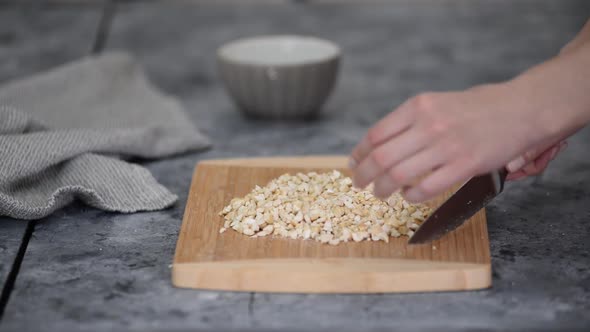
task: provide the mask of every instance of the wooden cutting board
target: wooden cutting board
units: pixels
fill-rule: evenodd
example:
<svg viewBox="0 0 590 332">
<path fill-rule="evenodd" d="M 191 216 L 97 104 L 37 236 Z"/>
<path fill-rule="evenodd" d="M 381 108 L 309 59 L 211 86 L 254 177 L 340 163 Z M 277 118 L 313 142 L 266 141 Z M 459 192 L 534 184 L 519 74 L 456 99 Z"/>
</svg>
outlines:
<svg viewBox="0 0 590 332">
<path fill-rule="evenodd" d="M 197 165 L 192 182 L 177 245 L 172 271 L 173 284 L 178 287 L 240 291 L 332 293 L 366 293 L 465 290 L 486 288 L 491 285 L 491 272 L 490 255 L 485 213 L 483 209 L 457 230 L 430 244 L 420 245 L 407 245 L 407 237 L 391 238 L 389 243 L 377 242 L 346 243 L 333 246 L 310 240 L 291 239 L 276 237 L 249 238 L 230 229 L 220 235 L 219 230 L 223 223 L 218 213 L 232 198 L 245 195 L 256 185 L 264 186 L 272 179 L 286 173 L 339 170 L 349 175 L 346 157 L 317 156 L 313 157 L 289 157 L 217 160 L 204 161 Z M 448 195 L 433 200 L 432 205 L 440 204 Z"/>
</svg>

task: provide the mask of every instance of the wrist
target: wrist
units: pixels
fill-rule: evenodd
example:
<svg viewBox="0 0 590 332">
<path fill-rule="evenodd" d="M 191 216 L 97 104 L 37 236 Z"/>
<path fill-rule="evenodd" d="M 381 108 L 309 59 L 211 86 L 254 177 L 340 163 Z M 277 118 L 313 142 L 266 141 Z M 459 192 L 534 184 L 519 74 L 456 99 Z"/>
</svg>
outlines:
<svg viewBox="0 0 590 332">
<path fill-rule="evenodd" d="M 517 96 L 517 104 L 525 110 L 530 116 L 528 120 L 532 128 L 545 139 L 557 139 L 569 135 L 590 122 L 590 45 L 587 45 L 568 55 L 555 58 L 533 68 L 505 83 L 506 87 L 512 91 L 511 96 Z"/>
</svg>

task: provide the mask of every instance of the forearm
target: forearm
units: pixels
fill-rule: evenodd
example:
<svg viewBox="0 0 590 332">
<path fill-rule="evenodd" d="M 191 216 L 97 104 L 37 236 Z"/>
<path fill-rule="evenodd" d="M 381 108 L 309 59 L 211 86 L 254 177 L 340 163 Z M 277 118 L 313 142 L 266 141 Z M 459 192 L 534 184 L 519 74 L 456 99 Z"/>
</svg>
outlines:
<svg viewBox="0 0 590 332">
<path fill-rule="evenodd" d="M 531 123 L 539 133 L 548 140 L 562 138 L 576 131 L 590 122 L 590 43 L 586 43 L 575 50 L 559 56 L 529 70 L 512 80 L 506 83 L 507 87 L 513 91 L 512 95 L 519 96 L 522 107 L 531 111 L 534 116 Z"/>
<path fill-rule="evenodd" d="M 582 46 L 586 44 L 590 43 L 590 21 L 589 19 L 580 32 L 576 35 L 574 39 L 572 40 L 566 45 L 561 49 L 560 54 L 567 54 L 573 52 L 578 49 Z"/>
</svg>

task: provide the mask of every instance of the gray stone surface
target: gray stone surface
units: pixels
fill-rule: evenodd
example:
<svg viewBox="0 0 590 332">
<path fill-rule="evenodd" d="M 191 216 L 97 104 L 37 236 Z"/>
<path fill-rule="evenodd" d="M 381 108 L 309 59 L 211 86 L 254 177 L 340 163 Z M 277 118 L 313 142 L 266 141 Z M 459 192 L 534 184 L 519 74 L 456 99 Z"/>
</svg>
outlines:
<svg viewBox="0 0 590 332">
<path fill-rule="evenodd" d="M 194 164 L 205 158 L 322 153 L 347 153 L 370 125 L 406 98 L 423 90 L 457 89 L 480 83 L 503 80 L 552 55 L 579 29 L 590 12 L 588 1 L 471 1 L 396 2 L 385 5 L 227 5 L 135 3 L 120 6 L 107 47 L 132 51 L 146 65 L 149 74 L 160 88 L 181 98 L 195 123 L 217 141 L 213 150 L 145 164 L 162 183 L 181 196 L 178 205 L 166 211 L 128 215 L 104 213 L 81 206 L 70 207 L 39 223 L 33 237 L 0 330 L 224 330 L 326 330 L 361 331 L 398 329 L 406 331 L 445 330 L 585 330 L 590 326 L 589 218 L 590 166 L 586 154 L 590 146 L 590 130 L 582 131 L 539 181 L 528 180 L 510 184 L 504 194 L 490 206 L 488 213 L 494 272 L 494 288 L 475 292 L 420 294 L 338 295 L 290 295 L 213 292 L 176 289 L 171 286 L 169 270 Z M 214 52 L 221 43 L 239 37 L 267 33 L 304 33 L 322 36 L 340 43 L 345 55 L 339 85 L 320 120 L 304 123 L 273 123 L 243 119 L 228 100 L 215 74 Z"/>
<path fill-rule="evenodd" d="M 50 6 L 21 1 L 10 4 L 0 4 L 0 84 L 15 78 L 23 77 L 40 71 L 49 69 L 86 54 L 90 52 L 93 42 L 101 12 L 101 8 L 98 4 L 79 6 Z"/>
<path fill-rule="evenodd" d="M 24 235 L 27 227 L 28 222 L 6 218 L 0 218 L 0 295 L 2 294 L 9 277 L 9 275 L 12 269 L 16 258 Z"/>
<path fill-rule="evenodd" d="M 0 85 L 5 82 L 47 69 L 84 55 L 90 50 L 100 13 L 97 6 L 58 8 L 44 8 L 37 6 L 14 3 L 10 5 L 0 6 Z M 4 287 L 7 275 L 12 267 L 28 222 L 4 218 L 0 218 L 0 290 Z"/>
</svg>

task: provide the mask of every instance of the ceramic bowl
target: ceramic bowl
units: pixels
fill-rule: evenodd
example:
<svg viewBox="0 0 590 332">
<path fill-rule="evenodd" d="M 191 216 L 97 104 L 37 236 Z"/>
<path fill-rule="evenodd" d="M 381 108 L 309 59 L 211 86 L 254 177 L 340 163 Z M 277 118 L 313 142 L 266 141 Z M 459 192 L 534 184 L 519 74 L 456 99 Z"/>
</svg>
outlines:
<svg viewBox="0 0 590 332">
<path fill-rule="evenodd" d="M 217 52 L 218 68 L 224 85 L 238 107 L 248 115 L 259 117 L 280 119 L 313 117 L 318 113 L 333 89 L 336 81 L 341 53 L 340 48 L 332 42 L 313 37 L 283 35 L 285 36 L 265 36 L 243 39 L 231 42 L 221 47 Z"/>
</svg>

